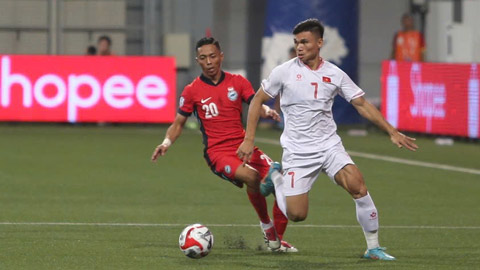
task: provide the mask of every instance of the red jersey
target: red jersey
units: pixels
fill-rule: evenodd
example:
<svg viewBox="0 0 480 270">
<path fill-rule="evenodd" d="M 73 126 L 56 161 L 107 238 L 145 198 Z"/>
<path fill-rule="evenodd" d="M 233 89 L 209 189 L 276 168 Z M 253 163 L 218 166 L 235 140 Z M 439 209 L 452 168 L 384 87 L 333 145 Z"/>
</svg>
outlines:
<svg viewBox="0 0 480 270">
<path fill-rule="evenodd" d="M 194 113 L 201 125 L 200 129 L 203 135 L 203 141 L 207 155 L 214 151 L 235 151 L 242 142 L 245 134 L 242 121 L 242 102 L 249 103 L 255 94 L 250 82 L 242 76 L 228 73 L 223 71 L 219 81 L 216 85 L 209 79 L 202 75 L 198 77 L 190 84 L 185 87 L 180 98 L 178 113 L 187 117 Z"/>
</svg>

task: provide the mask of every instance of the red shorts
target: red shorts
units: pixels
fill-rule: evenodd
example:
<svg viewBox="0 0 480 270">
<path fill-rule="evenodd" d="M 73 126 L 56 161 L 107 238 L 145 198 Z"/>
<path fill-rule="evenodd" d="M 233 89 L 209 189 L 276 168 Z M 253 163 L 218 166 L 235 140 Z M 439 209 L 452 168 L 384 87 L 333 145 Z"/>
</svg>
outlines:
<svg viewBox="0 0 480 270">
<path fill-rule="evenodd" d="M 227 180 L 240 187 L 242 187 L 243 183 L 239 181 L 235 180 L 235 174 L 238 167 L 242 165 L 243 161 L 237 157 L 236 149 L 231 151 L 219 151 L 209 152 L 205 157 L 213 173 L 226 180 Z M 258 171 L 262 179 L 267 175 L 272 161 L 269 157 L 256 147 L 255 147 L 251 158 L 251 162 L 246 163 Z"/>
</svg>

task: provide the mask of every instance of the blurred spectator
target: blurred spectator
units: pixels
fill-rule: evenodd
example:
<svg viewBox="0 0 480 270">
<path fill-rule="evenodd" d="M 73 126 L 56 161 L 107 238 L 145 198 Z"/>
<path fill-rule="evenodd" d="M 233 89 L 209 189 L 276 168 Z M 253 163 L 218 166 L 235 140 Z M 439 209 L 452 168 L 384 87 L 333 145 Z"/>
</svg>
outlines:
<svg viewBox="0 0 480 270">
<path fill-rule="evenodd" d="M 98 37 L 97 47 L 98 51 L 98 55 L 104 56 L 108 56 L 113 55 L 112 50 L 111 52 L 112 43 L 111 39 L 109 36 L 105 35 Z"/>
<path fill-rule="evenodd" d="M 400 61 L 424 61 L 425 44 L 423 35 L 421 32 L 414 29 L 414 20 L 412 15 L 407 13 L 402 16 L 401 22 L 402 26 L 402 30 L 398 31 L 395 35 L 393 40 L 391 58 Z"/>
<path fill-rule="evenodd" d="M 296 51 L 295 47 L 291 47 L 289 50 L 289 59 L 292 59 L 296 57 L 297 55 L 296 56 Z"/>
<path fill-rule="evenodd" d="M 91 45 L 87 47 L 85 55 L 91 56 L 95 56 L 97 54 L 97 50 L 95 46 Z"/>
</svg>

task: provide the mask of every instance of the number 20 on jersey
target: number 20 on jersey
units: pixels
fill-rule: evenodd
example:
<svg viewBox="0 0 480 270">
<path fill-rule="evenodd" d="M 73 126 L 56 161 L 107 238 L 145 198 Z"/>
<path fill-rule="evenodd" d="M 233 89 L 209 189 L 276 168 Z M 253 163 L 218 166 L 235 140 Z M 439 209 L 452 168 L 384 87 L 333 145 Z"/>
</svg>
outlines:
<svg viewBox="0 0 480 270">
<path fill-rule="evenodd" d="M 202 108 L 205 112 L 205 118 L 207 119 L 211 119 L 209 118 L 215 117 L 219 115 L 218 109 L 215 103 L 211 102 L 213 103 L 205 104 L 202 107 Z"/>
</svg>

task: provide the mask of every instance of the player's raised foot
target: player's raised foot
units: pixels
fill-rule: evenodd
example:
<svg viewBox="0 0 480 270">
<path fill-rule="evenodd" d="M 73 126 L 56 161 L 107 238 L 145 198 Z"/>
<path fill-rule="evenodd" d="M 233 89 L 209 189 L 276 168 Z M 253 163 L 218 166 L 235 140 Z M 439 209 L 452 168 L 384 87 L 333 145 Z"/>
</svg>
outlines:
<svg viewBox="0 0 480 270">
<path fill-rule="evenodd" d="M 276 171 L 280 173 L 281 173 L 282 167 L 280 163 L 278 162 L 273 162 L 266 177 L 264 181 L 260 182 L 260 191 L 262 195 L 266 197 L 267 196 L 275 192 L 275 187 L 272 178 L 272 173 Z"/>
<path fill-rule="evenodd" d="M 282 239 L 280 248 L 273 250 L 269 248 L 267 249 L 273 252 L 282 252 L 291 253 L 298 252 L 298 249 L 293 246 L 289 243 L 283 240 Z"/>
<path fill-rule="evenodd" d="M 268 249 L 271 250 L 276 250 L 280 248 L 281 247 L 281 243 L 280 239 L 279 239 L 274 226 L 273 227 L 273 223 L 271 227 L 267 229 L 263 229 L 263 226 L 262 228 L 264 235 L 264 239 Z"/>
<path fill-rule="evenodd" d="M 375 260 L 385 260 L 389 261 L 396 260 L 396 258 L 392 256 L 385 252 L 386 248 L 384 247 L 379 247 L 372 249 L 368 249 L 363 256 L 363 258 Z"/>
</svg>

